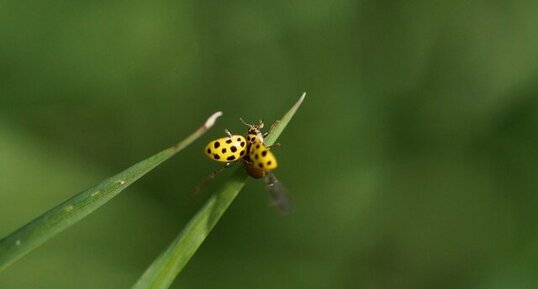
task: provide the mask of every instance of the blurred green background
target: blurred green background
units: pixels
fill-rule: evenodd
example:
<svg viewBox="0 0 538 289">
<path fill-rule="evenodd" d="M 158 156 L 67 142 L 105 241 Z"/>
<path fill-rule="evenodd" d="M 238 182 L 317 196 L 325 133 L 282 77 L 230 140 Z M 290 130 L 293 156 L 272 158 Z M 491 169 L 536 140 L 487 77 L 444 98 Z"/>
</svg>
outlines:
<svg viewBox="0 0 538 289">
<path fill-rule="evenodd" d="M 295 211 L 284 218 L 268 207 L 263 182 L 251 180 L 172 287 L 177 288 L 538 288 L 538 2 L 534 1 L 310 1 L 134 1 L 3 1 L 0 5 L 0 236 L 7 234 L 60 202 L 183 138 L 217 109 L 225 112 L 216 127 L 187 149 L 143 178 L 120 196 L 0 274 L 0 288 L 129 288 L 157 255 L 166 247 L 207 198 L 228 177 L 220 176 L 199 197 L 190 194 L 198 182 L 219 166 L 206 158 L 201 151 L 208 141 L 222 136 L 225 128 L 237 133 L 245 132 L 239 117 L 252 122 L 262 118 L 267 124 L 282 116 L 304 90 L 308 93 L 304 104 L 279 140 L 282 145 L 276 152 L 281 166 L 275 173 L 294 195 Z"/>
</svg>

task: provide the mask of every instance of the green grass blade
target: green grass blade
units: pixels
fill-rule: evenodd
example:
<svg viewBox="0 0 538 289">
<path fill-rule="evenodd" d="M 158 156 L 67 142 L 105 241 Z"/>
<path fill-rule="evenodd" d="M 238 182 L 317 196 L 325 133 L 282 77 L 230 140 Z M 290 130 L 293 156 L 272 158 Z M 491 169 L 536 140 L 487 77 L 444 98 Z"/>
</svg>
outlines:
<svg viewBox="0 0 538 289">
<path fill-rule="evenodd" d="M 272 129 L 270 134 L 265 138 L 264 137 L 264 142 L 268 145 L 273 145 L 281 134 L 287 125 L 298 109 L 304 100 L 305 96 L 306 96 L 306 92 L 304 92 L 300 97 L 298 100 L 290 109 L 279 121 L 277 125 Z"/>
<path fill-rule="evenodd" d="M 248 176 L 242 167 L 238 167 L 230 178 L 219 192 L 210 197 L 206 203 L 197 213 L 173 242 L 149 267 L 132 288 L 133 289 L 164 289 L 169 287 L 202 243 L 223 214 L 235 198 L 246 182 Z M 304 92 L 294 106 L 290 109 L 273 129 L 270 135 L 265 139 L 268 144 L 273 144 L 277 139 L 293 116 L 303 101 L 305 96 Z"/>
<path fill-rule="evenodd" d="M 158 153 L 134 165 L 114 176 L 105 180 L 97 185 L 78 194 L 46 212 L 32 221 L 0 240 L 0 272 L 4 269 L 65 229 L 91 213 L 114 197 L 141 177 L 175 154 L 180 151 L 199 137 L 213 125 L 215 121 L 222 113 L 218 112 L 210 117 L 204 124 L 193 133 L 182 141 L 173 146 Z"/>
</svg>

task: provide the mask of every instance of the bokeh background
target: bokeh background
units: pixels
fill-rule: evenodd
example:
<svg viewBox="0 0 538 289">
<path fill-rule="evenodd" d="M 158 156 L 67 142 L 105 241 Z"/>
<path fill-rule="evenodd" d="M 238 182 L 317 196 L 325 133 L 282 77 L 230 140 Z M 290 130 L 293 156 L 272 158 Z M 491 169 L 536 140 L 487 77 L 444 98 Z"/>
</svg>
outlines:
<svg viewBox="0 0 538 289">
<path fill-rule="evenodd" d="M 250 181 L 172 287 L 177 288 L 538 288 L 538 1 L 300 1 L 2 1 L 0 11 L 0 236 L 4 236 L 60 202 L 185 137 L 217 109 L 225 112 L 216 127 L 180 154 L 163 164 L 102 208 L 1 273 L 0 288 L 129 288 L 231 172 L 217 178 L 202 195 L 192 196 L 193 187 L 218 165 L 203 156 L 202 148 L 226 128 L 241 134 L 245 129 L 238 117 L 254 122 L 260 118 L 269 123 L 282 116 L 304 90 L 309 93 L 305 102 L 280 139 L 278 176 L 293 195 L 295 210 L 283 218 L 267 205 L 263 182 Z"/>
</svg>

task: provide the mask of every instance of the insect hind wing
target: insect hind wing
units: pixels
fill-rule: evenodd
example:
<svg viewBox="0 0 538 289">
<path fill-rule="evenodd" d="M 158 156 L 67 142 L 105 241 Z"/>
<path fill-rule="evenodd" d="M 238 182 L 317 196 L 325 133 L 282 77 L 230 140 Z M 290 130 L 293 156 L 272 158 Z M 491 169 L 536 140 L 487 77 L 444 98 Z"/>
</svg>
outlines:
<svg viewBox="0 0 538 289">
<path fill-rule="evenodd" d="M 279 212 L 283 214 L 287 214 L 291 211 L 292 205 L 289 195 L 286 188 L 284 186 L 276 177 L 271 171 L 268 171 L 264 179 L 265 181 L 266 187 L 270 200 L 270 204 L 275 207 L 276 207 Z"/>
</svg>

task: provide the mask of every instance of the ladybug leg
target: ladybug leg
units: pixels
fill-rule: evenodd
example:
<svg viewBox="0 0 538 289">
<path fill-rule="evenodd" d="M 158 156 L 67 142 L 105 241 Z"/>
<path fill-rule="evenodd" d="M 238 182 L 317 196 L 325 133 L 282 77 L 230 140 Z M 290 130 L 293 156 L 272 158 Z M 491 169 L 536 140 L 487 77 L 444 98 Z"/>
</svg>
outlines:
<svg viewBox="0 0 538 289">
<path fill-rule="evenodd" d="M 272 123 L 270 127 L 268 132 L 264 133 L 263 137 L 264 136 L 265 137 L 269 135 L 276 127 L 280 122 L 280 120 L 276 120 L 276 121 Z"/>
<path fill-rule="evenodd" d="M 211 181 L 218 175 L 224 171 L 227 168 L 231 167 L 234 164 L 232 163 L 226 163 L 224 166 L 217 169 L 211 173 L 200 182 L 195 188 L 193 192 L 193 194 L 197 194 Z"/>
<path fill-rule="evenodd" d="M 271 149 L 280 147 L 282 145 L 280 143 L 276 143 L 272 145 L 267 147 L 270 151 Z"/>
<path fill-rule="evenodd" d="M 239 118 L 241 122 L 245 125 L 249 127 L 253 127 L 253 125 L 246 123 L 241 117 Z"/>
<path fill-rule="evenodd" d="M 225 133 L 228 137 L 229 138 L 233 137 L 232 136 L 232 134 L 230 133 L 231 132 L 227 130 L 227 129 L 223 130 L 225 131 Z"/>
</svg>

